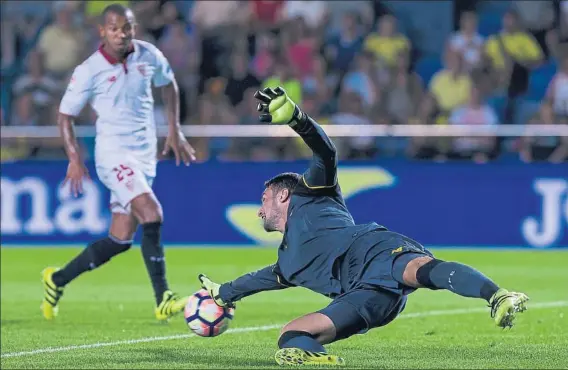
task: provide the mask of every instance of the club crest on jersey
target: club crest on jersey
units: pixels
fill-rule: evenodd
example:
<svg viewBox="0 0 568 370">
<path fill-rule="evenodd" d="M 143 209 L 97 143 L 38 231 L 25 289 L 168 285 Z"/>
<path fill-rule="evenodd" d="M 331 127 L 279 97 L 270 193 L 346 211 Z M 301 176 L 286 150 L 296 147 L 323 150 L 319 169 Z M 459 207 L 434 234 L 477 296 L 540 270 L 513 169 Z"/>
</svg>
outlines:
<svg viewBox="0 0 568 370">
<path fill-rule="evenodd" d="M 138 70 L 142 76 L 146 76 L 146 69 L 144 64 L 139 64 L 137 67 Z"/>
</svg>

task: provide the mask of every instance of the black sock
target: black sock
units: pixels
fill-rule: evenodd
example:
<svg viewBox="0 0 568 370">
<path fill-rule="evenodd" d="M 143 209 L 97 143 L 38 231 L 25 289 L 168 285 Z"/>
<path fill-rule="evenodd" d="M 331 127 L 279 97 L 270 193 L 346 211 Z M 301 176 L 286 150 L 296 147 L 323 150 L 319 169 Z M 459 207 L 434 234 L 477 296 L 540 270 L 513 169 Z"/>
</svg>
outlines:
<svg viewBox="0 0 568 370">
<path fill-rule="evenodd" d="M 466 297 L 482 298 L 489 301 L 491 297 L 499 288 L 494 282 L 484 275 L 471 267 L 455 262 L 446 262 L 438 260 L 432 260 L 418 269 L 417 274 L 417 279 L 420 284 L 426 287 L 434 289 L 445 289 Z"/>
<path fill-rule="evenodd" d="M 164 292 L 168 289 L 165 273 L 165 260 L 163 248 L 161 244 L 161 222 L 154 222 L 150 223 L 142 224 L 143 233 L 141 245 L 142 253 L 149 276 L 153 287 L 157 305 L 162 301 Z"/>
<path fill-rule="evenodd" d="M 299 348 L 303 350 L 313 352 L 326 353 L 325 348 L 315 339 L 313 335 L 307 332 L 301 331 L 288 331 L 283 333 L 279 339 L 278 344 L 279 348 Z"/>
<path fill-rule="evenodd" d="M 62 269 L 54 273 L 52 277 L 53 283 L 60 287 L 64 286 L 84 272 L 92 270 L 100 266 L 109 261 L 112 257 L 129 249 L 132 245 L 132 241 L 121 241 L 111 237 L 108 237 L 94 242 L 89 245 L 77 256 Z"/>
</svg>

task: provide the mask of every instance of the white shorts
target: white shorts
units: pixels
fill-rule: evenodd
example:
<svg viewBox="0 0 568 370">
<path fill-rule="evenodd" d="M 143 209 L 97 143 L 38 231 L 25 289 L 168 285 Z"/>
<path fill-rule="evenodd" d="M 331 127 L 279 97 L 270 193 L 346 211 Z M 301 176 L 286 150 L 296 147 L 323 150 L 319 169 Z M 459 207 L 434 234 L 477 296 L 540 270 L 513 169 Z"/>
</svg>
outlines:
<svg viewBox="0 0 568 370">
<path fill-rule="evenodd" d="M 144 165 L 133 159 L 128 159 L 120 160 L 118 157 L 113 160 L 106 160 L 102 163 L 96 163 L 96 171 L 98 176 L 101 181 L 111 192 L 110 203 L 111 212 L 115 213 L 130 214 L 130 204 L 133 199 L 142 194 L 147 193 L 153 193 L 152 185 L 156 171 L 152 172 L 148 171 L 147 165 Z"/>
</svg>

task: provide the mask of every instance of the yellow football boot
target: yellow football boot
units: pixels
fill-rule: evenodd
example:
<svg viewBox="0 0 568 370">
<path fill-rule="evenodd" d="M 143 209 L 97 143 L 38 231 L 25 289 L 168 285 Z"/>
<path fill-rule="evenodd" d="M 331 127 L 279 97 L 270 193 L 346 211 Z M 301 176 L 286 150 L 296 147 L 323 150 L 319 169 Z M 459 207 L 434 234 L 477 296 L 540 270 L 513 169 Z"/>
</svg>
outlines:
<svg viewBox="0 0 568 370">
<path fill-rule="evenodd" d="M 52 275 L 60 269 L 53 267 L 47 267 L 42 271 L 41 275 L 41 279 L 44 291 L 44 297 L 42 302 L 40 308 L 45 319 L 50 320 L 54 319 L 57 316 L 59 307 L 58 308 L 58 303 L 63 294 L 63 287 L 57 287 L 53 282 Z"/>
<path fill-rule="evenodd" d="M 511 292 L 505 289 L 499 289 L 491 298 L 489 304 L 491 308 L 491 316 L 494 320 L 496 325 L 502 328 L 511 327 L 513 326 L 516 315 L 517 312 L 521 313 L 527 310 L 526 303 L 529 299 L 529 297 L 523 293 Z"/>
<path fill-rule="evenodd" d="M 345 362 L 343 358 L 337 356 L 324 353 L 312 352 L 307 351 L 297 348 L 284 348 L 277 351 L 275 355 L 275 360 L 279 365 L 300 366 L 320 366 L 324 365 L 331 366 L 344 366 Z"/>
<path fill-rule="evenodd" d="M 160 321 L 167 321 L 171 317 L 175 315 L 183 310 L 187 302 L 189 297 L 180 298 L 178 295 L 169 290 L 168 290 L 163 293 L 163 298 L 160 304 L 156 307 L 155 312 L 156 318 Z"/>
</svg>

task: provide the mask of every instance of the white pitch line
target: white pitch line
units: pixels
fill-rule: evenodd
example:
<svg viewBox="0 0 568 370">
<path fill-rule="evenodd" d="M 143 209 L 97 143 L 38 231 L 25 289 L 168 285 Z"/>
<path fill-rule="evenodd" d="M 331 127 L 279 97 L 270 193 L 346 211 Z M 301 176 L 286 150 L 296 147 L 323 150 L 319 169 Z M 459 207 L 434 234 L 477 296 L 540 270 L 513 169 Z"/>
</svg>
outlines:
<svg viewBox="0 0 568 370">
<path fill-rule="evenodd" d="M 125 345 L 180 339 L 192 338 L 198 336 L 194 334 L 182 334 L 168 336 L 150 337 L 137 339 L 79 345 L 38 349 L 30 351 L 14 352 L 2 354 L 1 358 L 21 357 L 45 353 L 63 352 L 76 350 Z M 413 313 L 403 314 L 397 320 L 402 319 L 424 317 L 446 315 L 456 315 L 463 314 L 487 312 L 487 308 L 474 308 L 470 309 L 437 310 Z M 270 325 L 229 329 L 223 335 L 229 334 L 266 331 L 280 328 L 285 324 Z M 568 301 L 555 301 L 548 302 L 529 304 L 529 309 L 534 309 L 558 307 L 563 307 L 568 306 Z"/>
<path fill-rule="evenodd" d="M 18 357 L 45 353 L 62 352 L 83 349 L 90 349 L 104 347 L 143 343 L 181 339 L 196 337 L 196 334 L 181 334 L 177 335 L 152 337 L 111 342 L 107 342 L 59 347 L 39 349 L 30 351 L 16 352 L 2 354 L 0 358 Z M 237 328 L 228 330 L 223 334 L 228 334 L 252 332 L 265 331 L 279 328 L 283 326 L 281 325 L 273 325 L 250 327 Z"/>
</svg>

